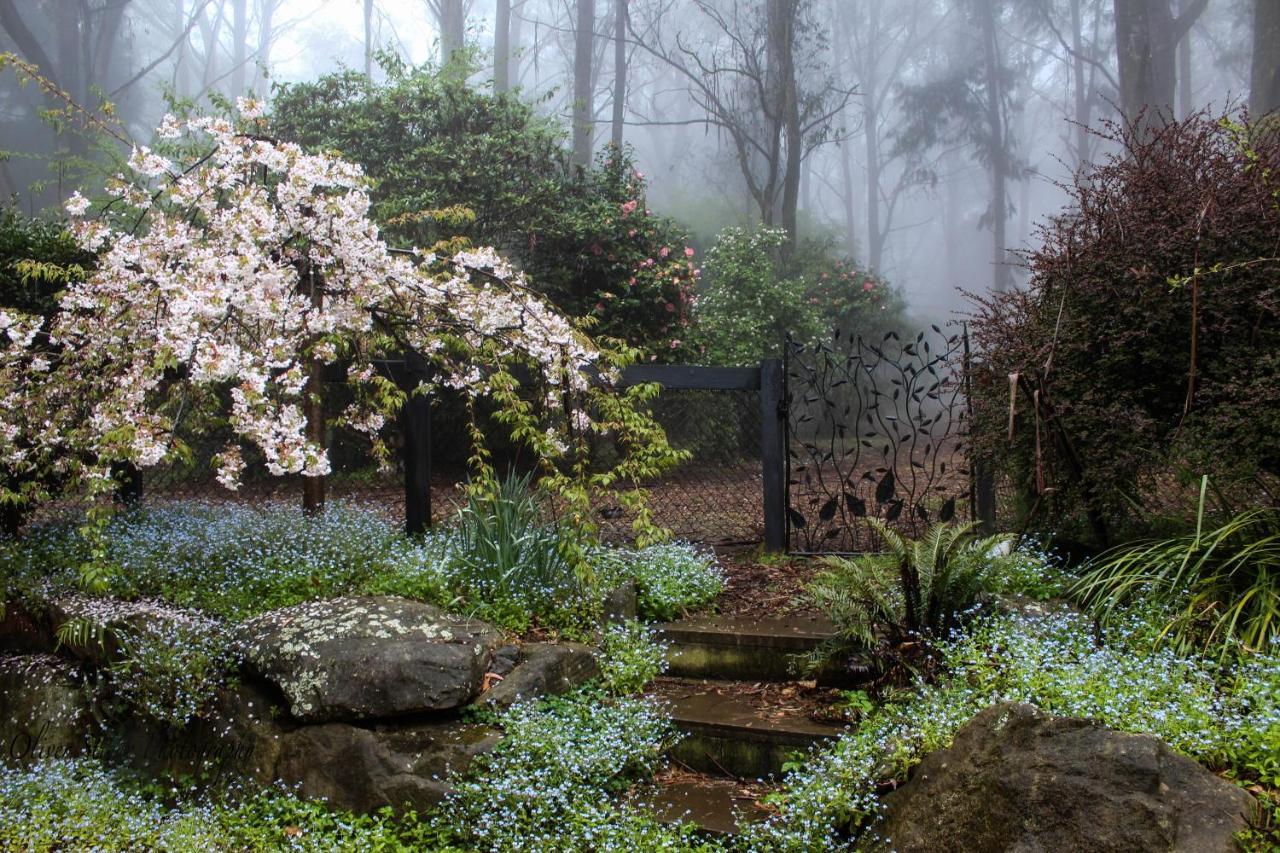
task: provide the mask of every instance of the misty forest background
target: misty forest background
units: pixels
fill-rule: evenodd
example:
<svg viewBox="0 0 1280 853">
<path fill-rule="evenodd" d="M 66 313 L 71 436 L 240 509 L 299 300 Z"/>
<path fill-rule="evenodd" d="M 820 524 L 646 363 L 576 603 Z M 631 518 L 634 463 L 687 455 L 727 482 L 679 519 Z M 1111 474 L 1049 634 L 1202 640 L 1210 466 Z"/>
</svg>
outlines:
<svg viewBox="0 0 1280 853">
<path fill-rule="evenodd" d="M 1034 244 L 1036 223 L 1068 201 L 1060 186 L 1080 164 L 1105 155 L 1107 142 L 1087 129 L 1146 109 L 1174 116 L 1251 107 L 1256 115 L 1276 106 L 1277 3 L 1244 0 L 523 0 L 319 0 L 0 0 L 0 47 L 34 65 L 74 101 L 121 123 L 127 136 L 144 143 L 175 100 L 211 111 L 240 95 L 272 96 L 281 87 L 348 70 L 382 81 L 417 66 L 463 78 L 475 92 L 510 93 L 553 124 L 572 163 L 586 165 L 611 142 L 629 146 L 647 183 L 647 206 L 678 221 L 701 256 L 724 227 L 765 222 L 853 261 L 865 274 L 894 284 L 921 321 L 943 320 L 963 302 L 957 290 L 1010 289 L 1024 280 L 1015 251 Z M 94 188 L 92 141 L 61 103 L 16 73 L 0 76 L 0 193 L 29 215 L 60 203 L 75 188 Z M 319 88 L 294 92 L 293 106 L 333 93 Z M 294 136 L 316 130 L 299 120 Z"/>
</svg>

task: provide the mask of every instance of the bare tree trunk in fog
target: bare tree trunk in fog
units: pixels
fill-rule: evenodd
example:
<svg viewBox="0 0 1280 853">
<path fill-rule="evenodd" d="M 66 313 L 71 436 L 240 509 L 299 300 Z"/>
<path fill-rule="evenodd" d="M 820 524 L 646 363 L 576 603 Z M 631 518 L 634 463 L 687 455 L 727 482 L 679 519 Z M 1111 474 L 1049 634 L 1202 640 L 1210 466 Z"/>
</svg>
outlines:
<svg viewBox="0 0 1280 853">
<path fill-rule="evenodd" d="M 511 87 L 520 86 L 521 76 L 520 56 L 525 19 L 521 12 L 524 2 L 513 4 L 512 13 L 512 22 L 510 30 L 510 42 L 508 54 L 509 71 L 508 75 Z"/>
<path fill-rule="evenodd" d="M 845 223 L 845 238 L 846 250 L 850 258 L 857 258 L 857 240 L 855 203 L 854 198 L 855 190 L 853 178 L 849 140 L 845 140 L 840 147 L 840 156 L 842 187 L 842 198 Z"/>
<path fill-rule="evenodd" d="M 1176 74 L 1175 70 L 1177 46 L 1206 7 L 1209 0 L 1190 0 L 1175 18 L 1169 0 L 1114 0 L 1117 59 L 1119 64 L 1120 108 L 1126 119 L 1133 121 L 1146 110 L 1144 124 L 1149 126 L 1160 122 L 1174 106 Z"/>
<path fill-rule="evenodd" d="M 628 0 L 614 0 L 614 82 L 611 139 L 613 146 L 620 148 L 624 140 L 625 117 L 627 98 L 627 76 L 628 68 L 626 48 L 626 38 L 628 15 Z"/>
<path fill-rule="evenodd" d="M 986 100 L 985 107 L 988 138 L 988 165 L 991 183 L 991 199 L 989 211 L 993 233 L 993 290 L 1004 293 L 1012 288 L 1012 275 L 1007 260 L 1007 225 L 1008 215 L 1007 178 L 1010 168 L 1007 144 L 1008 137 L 1003 108 L 1003 87 L 995 15 L 994 0 L 980 0 L 979 9 L 983 41 Z"/>
<path fill-rule="evenodd" d="M 573 162 L 584 168 L 590 167 L 593 145 L 594 95 L 592 85 L 592 65 L 594 50 L 595 0 L 576 0 L 577 9 L 573 71 L 574 75 L 572 117 Z"/>
<path fill-rule="evenodd" d="M 943 156 L 943 172 L 946 176 L 945 187 L 946 198 L 944 216 L 945 227 L 944 234 L 944 250 L 947 276 L 956 276 L 959 266 L 959 256 L 958 237 L 961 226 L 960 194 L 957 184 L 957 176 L 959 172 L 957 151 L 950 149 Z M 953 279 L 942 282 L 945 287 L 951 288 L 967 284 Z"/>
<path fill-rule="evenodd" d="M 271 60 L 271 55 L 275 38 L 274 23 L 274 15 L 284 0 L 261 0 L 262 5 L 259 22 L 258 45 L 256 62 L 262 66 L 260 73 L 263 89 L 259 94 L 265 94 L 269 92 Z"/>
<path fill-rule="evenodd" d="M 232 65 L 229 92 L 233 98 L 244 94 L 246 87 L 248 24 L 248 0 L 233 0 L 232 21 Z"/>
<path fill-rule="evenodd" d="M 1177 78 L 1178 100 L 1178 116 L 1185 119 L 1193 110 L 1192 63 L 1191 29 L 1189 26 L 1177 45 Z M 1188 9 L 1191 0 L 1180 0 L 1179 11 L 1184 12 Z"/>
<path fill-rule="evenodd" d="M 372 77 L 373 61 L 373 22 L 374 0 L 364 0 L 363 5 L 364 56 L 364 73 L 366 77 Z"/>
<path fill-rule="evenodd" d="M 782 256 L 785 262 L 792 256 L 798 237 L 798 220 L 797 213 L 803 153 L 803 141 L 800 126 L 798 91 L 794 60 L 795 27 L 798 10 L 798 0 L 769 0 L 768 13 L 769 89 L 772 93 L 773 108 L 778 111 L 782 129 L 782 141 L 785 150 L 782 174 L 782 187 L 779 223 L 788 235 L 782 247 Z"/>
<path fill-rule="evenodd" d="M 1081 8 L 1081 0 L 1071 0 L 1072 67 L 1075 113 L 1075 168 L 1080 169 L 1089 159 L 1089 136 L 1088 129 L 1091 119 L 1089 95 L 1086 87 Z"/>
<path fill-rule="evenodd" d="M 464 0 L 428 0 L 428 4 L 436 18 L 440 35 L 440 59 L 442 67 L 449 65 L 457 52 L 463 48 L 465 43 L 465 13 Z"/>
<path fill-rule="evenodd" d="M 211 23 L 207 23 L 202 13 L 200 21 L 200 27 L 205 50 L 205 66 L 202 81 L 202 92 L 208 91 L 217 79 L 220 65 L 219 56 L 222 27 L 225 21 L 225 0 L 219 0 L 216 13 Z"/>
<path fill-rule="evenodd" d="M 1273 0 L 1255 0 L 1256 6 L 1255 10 L 1252 66 L 1251 73 L 1250 113 L 1255 120 L 1280 109 L 1280 4 Z"/>
<path fill-rule="evenodd" d="M 496 0 L 495 21 L 493 82 L 494 92 L 500 94 L 509 90 L 511 84 L 510 63 L 511 47 L 510 43 L 511 27 L 511 0 Z"/>
</svg>

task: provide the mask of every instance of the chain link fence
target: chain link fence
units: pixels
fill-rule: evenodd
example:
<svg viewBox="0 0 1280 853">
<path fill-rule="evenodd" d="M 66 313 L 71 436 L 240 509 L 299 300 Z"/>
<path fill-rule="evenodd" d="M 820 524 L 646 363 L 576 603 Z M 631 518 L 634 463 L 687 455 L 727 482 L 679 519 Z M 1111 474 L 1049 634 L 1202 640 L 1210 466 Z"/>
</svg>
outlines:
<svg viewBox="0 0 1280 853">
<path fill-rule="evenodd" d="M 688 459 L 663 477 L 645 484 L 653 521 L 679 538 L 712 545 L 760 542 L 763 528 L 760 392 L 753 390 L 674 389 L 662 392 L 652 404 L 653 415 L 664 428 L 673 447 L 688 452 Z M 296 475 L 272 476 L 252 450 L 244 450 L 246 465 L 240 488 L 232 493 L 217 482 L 214 458 L 233 438 L 226 423 L 185 424 L 180 431 L 180 458 L 143 472 L 143 494 L 149 498 L 247 501 L 302 500 L 302 478 Z M 332 469 L 325 485 L 330 498 L 356 501 L 375 507 L 399 524 L 405 519 L 405 470 L 401 452 L 403 437 L 399 428 L 387 429 L 386 441 L 391 452 L 386 465 L 378 466 L 366 438 L 344 428 L 331 427 L 327 438 Z M 463 498 L 468 448 L 463 422 L 465 415 L 457 401 L 442 398 L 432 412 L 432 504 L 435 523 L 446 521 Z M 594 509 L 602 537 L 617 543 L 632 538 L 634 515 L 606 494 Z M 498 440 L 495 457 L 498 470 L 526 470 L 532 462 Z M 347 405 L 345 385 L 334 381 L 326 390 L 326 415 L 334 419 Z"/>
</svg>

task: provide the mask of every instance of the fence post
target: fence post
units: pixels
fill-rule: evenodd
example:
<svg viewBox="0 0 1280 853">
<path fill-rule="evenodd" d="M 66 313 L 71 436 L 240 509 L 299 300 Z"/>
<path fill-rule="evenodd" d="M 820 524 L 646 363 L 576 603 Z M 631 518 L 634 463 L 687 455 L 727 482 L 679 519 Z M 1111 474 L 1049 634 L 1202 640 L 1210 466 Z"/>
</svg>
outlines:
<svg viewBox="0 0 1280 853">
<path fill-rule="evenodd" d="M 761 448 L 763 483 L 764 543 L 766 551 L 779 552 L 786 550 L 785 517 L 785 433 L 783 420 L 785 416 L 784 379 L 782 362 L 778 359 L 767 359 L 760 363 Z"/>
<path fill-rule="evenodd" d="M 423 533 L 432 526 L 431 486 L 431 424 L 430 399 L 424 394 L 411 393 L 425 376 L 424 366 L 420 358 L 410 354 L 406 359 L 404 387 L 409 393 L 401 413 L 403 436 L 403 460 L 405 475 L 405 506 L 406 532 L 410 535 Z"/>
<path fill-rule="evenodd" d="M 135 465 L 128 463 L 116 463 L 111 466 L 111 473 L 117 485 L 114 497 L 116 502 L 122 506 L 131 507 L 141 503 L 143 495 L 143 478 L 141 470 Z"/>
</svg>

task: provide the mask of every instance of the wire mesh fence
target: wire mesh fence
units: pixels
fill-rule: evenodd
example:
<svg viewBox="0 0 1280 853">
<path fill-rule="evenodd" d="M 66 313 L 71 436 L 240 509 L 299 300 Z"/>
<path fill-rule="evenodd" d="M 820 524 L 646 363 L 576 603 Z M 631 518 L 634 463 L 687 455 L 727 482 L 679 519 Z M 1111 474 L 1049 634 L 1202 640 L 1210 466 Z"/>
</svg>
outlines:
<svg viewBox="0 0 1280 853">
<path fill-rule="evenodd" d="M 707 544 L 751 543 L 760 541 L 763 527 L 760 394 L 755 390 L 672 389 L 663 391 L 652 404 L 653 415 L 666 431 L 672 446 L 689 454 L 686 460 L 662 477 L 644 484 L 653 521 L 679 538 Z M 247 501 L 302 499 L 302 479 L 298 475 L 272 476 L 250 450 L 243 450 L 247 464 L 238 490 L 231 492 L 217 483 L 215 457 L 233 438 L 226 423 L 184 424 L 178 436 L 182 451 L 175 459 L 143 472 L 143 494 L 153 498 Z M 391 454 L 382 466 L 373 458 L 367 438 L 340 427 L 331 427 L 327 439 L 332 472 L 327 478 L 327 492 L 332 498 L 358 501 L 373 506 L 398 523 L 405 519 L 405 472 L 401 449 L 403 435 L 399 429 L 388 429 L 386 438 Z M 431 502 L 436 523 L 446 521 L 463 499 L 468 448 L 460 422 L 464 415 L 454 401 L 442 399 L 433 411 Z M 594 508 L 601 535 L 610 542 L 632 539 L 634 515 L 606 493 Z M 334 418 L 346 405 L 342 383 L 331 383 L 326 390 L 326 414 Z M 498 470 L 530 467 L 514 449 L 504 448 L 498 454 Z"/>
</svg>

